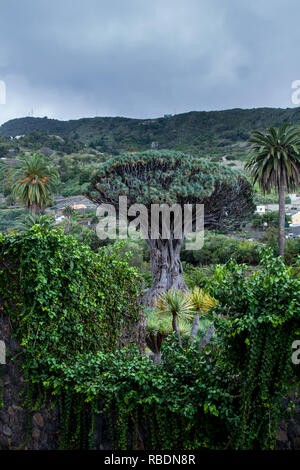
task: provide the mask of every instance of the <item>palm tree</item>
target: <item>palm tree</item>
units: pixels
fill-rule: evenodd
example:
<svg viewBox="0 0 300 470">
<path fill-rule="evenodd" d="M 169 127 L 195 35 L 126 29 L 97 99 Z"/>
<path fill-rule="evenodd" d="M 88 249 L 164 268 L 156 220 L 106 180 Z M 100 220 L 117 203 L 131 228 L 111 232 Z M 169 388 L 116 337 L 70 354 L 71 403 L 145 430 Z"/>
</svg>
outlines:
<svg viewBox="0 0 300 470">
<path fill-rule="evenodd" d="M 177 334 L 179 346 L 182 347 L 182 343 L 180 334 L 180 330 L 178 324 L 178 318 L 189 319 L 193 317 L 194 311 L 194 307 L 189 297 L 187 296 L 181 291 L 177 289 L 171 289 L 160 294 L 156 301 L 155 306 L 157 315 L 163 314 L 163 315 L 172 317 L 172 326 L 173 330 Z"/>
<path fill-rule="evenodd" d="M 72 217 L 75 213 L 75 210 L 69 205 L 68 205 L 64 207 L 62 211 L 63 215 L 65 215 L 68 219 Z"/>
<path fill-rule="evenodd" d="M 300 184 L 300 130 L 286 123 L 277 128 L 271 127 L 264 133 L 255 130 L 249 140 L 251 144 L 248 161 L 245 168 L 249 170 L 254 182 L 257 182 L 264 193 L 270 193 L 273 188 L 279 195 L 279 252 L 280 256 L 284 256 L 285 233 L 285 191 L 291 192 L 295 191 Z"/>
<path fill-rule="evenodd" d="M 18 178 L 13 187 L 13 193 L 22 203 L 26 207 L 30 210 L 33 217 L 38 212 L 39 212 L 46 206 L 49 201 L 50 194 L 54 190 L 57 183 L 58 177 L 56 170 L 48 166 L 42 155 L 37 153 L 23 159 L 22 166 L 16 175 Z"/>
<path fill-rule="evenodd" d="M 217 301 L 202 289 L 198 287 L 194 287 L 189 295 L 192 303 L 196 311 L 196 314 L 194 318 L 191 331 L 191 335 L 192 343 L 194 343 L 199 326 L 200 314 L 204 315 L 212 308 L 217 304 Z"/>
</svg>

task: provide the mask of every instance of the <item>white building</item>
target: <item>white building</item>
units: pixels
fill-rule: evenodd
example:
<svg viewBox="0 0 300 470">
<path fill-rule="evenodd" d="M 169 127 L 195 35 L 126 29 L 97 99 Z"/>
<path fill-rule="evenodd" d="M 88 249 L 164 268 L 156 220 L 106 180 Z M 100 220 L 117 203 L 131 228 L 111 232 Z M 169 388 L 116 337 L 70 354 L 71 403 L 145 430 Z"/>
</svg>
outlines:
<svg viewBox="0 0 300 470">
<path fill-rule="evenodd" d="M 55 215 L 55 222 L 58 223 L 62 221 L 64 218 L 65 220 L 65 216 L 63 215 Z"/>
<path fill-rule="evenodd" d="M 259 214 L 264 214 L 266 211 L 266 206 L 264 205 L 260 205 L 262 206 L 256 206 L 256 210 L 255 212 Z"/>
</svg>

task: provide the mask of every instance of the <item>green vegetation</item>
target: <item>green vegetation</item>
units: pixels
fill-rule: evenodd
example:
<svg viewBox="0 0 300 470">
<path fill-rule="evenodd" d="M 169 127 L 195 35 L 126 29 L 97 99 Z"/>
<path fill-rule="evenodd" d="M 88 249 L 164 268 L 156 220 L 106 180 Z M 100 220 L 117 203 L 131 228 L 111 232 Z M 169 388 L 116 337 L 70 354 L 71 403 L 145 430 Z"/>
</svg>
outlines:
<svg viewBox="0 0 300 470">
<path fill-rule="evenodd" d="M 63 215 L 69 218 L 75 215 L 75 211 L 71 206 L 67 205 L 67 207 L 66 205 L 62 211 Z"/>
<path fill-rule="evenodd" d="M 202 267 L 195 266 L 184 261 L 182 263 L 184 272 L 183 275 L 186 284 L 189 289 L 193 289 L 195 287 L 205 288 L 208 284 L 215 271 L 215 265 L 210 265 Z"/>
<path fill-rule="evenodd" d="M 213 449 L 269 449 L 274 447 L 278 421 L 286 414 L 282 398 L 299 383 L 299 370 L 291 362 L 291 343 L 300 333 L 300 279 L 292 268 L 285 266 L 281 258 L 274 258 L 270 250 L 264 251 L 259 272 L 247 273 L 247 266 L 232 261 L 217 269 L 209 287 L 210 294 L 219 302 L 212 309 L 215 328 L 215 342 L 209 342 L 199 353 L 199 342 L 182 341 L 182 348 L 167 326 L 161 330 L 168 334 L 160 348 L 162 364 L 156 364 L 145 355 L 128 345 L 120 349 L 120 336 L 125 325 L 134 325 L 138 317 L 138 311 L 135 301 L 139 293 L 138 274 L 115 250 L 102 249 L 98 255 L 69 236 L 62 235 L 59 229 L 49 230 L 36 225 L 23 234 L 1 236 L 0 247 L 2 265 L 0 273 L 0 295 L 15 327 L 13 336 L 23 345 L 24 367 L 26 382 L 26 405 L 36 410 L 45 399 L 45 393 L 59 404 L 61 412 L 61 449 L 92 448 L 96 414 L 101 413 L 107 414 L 114 449 L 178 450 Z M 159 332 L 150 322 L 147 335 L 150 346 Z"/>
<path fill-rule="evenodd" d="M 84 194 L 87 190 L 94 171 L 105 158 L 106 157 L 92 154 L 87 151 L 79 154 L 61 155 L 57 154 L 51 157 L 51 159 L 56 167 L 60 177 L 60 183 L 58 187 L 58 192 L 64 197 L 69 197 Z"/>
<path fill-rule="evenodd" d="M 155 302 L 156 313 L 159 315 L 170 316 L 172 317 L 172 327 L 177 336 L 179 346 L 182 347 L 182 343 L 179 329 L 178 320 L 182 318 L 183 319 L 192 319 L 194 312 L 194 306 L 190 298 L 181 291 L 176 289 L 167 290 L 159 295 Z"/>
<path fill-rule="evenodd" d="M 34 132 L 63 137 L 63 139 L 70 138 L 77 143 L 81 142 L 103 152 L 116 153 L 127 151 L 142 151 L 151 148 L 152 142 L 157 143 L 159 149 L 164 148 L 182 151 L 196 155 L 218 158 L 225 156 L 245 160 L 246 155 L 243 143 L 247 141 L 253 129 L 262 130 L 271 125 L 277 126 L 284 122 L 290 122 L 297 125 L 300 121 L 300 112 L 298 108 L 284 109 L 261 108 L 248 110 L 236 109 L 222 111 L 200 112 L 192 112 L 175 115 L 169 118 L 143 119 L 132 119 L 119 117 L 111 118 L 96 117 L 69 121 L 60 121 L 52 119 L 28 117 L 9 121 L 0 127 L 0 136 L 11 136 L 27 134 Z"/>
<path fill-rule="evenodd" d="M 109 244 L 104 241 L 104 242 L 98 238 L 95 229 L 90 229 L 76 222 L 76 220 L 69 219 L 65 219 L 59 224 L 63 229 L 64 234 L 72 235 L 78 242 L 86 244 L 95 252 L 97 252 L 99 248 L 103 246 Z"/>
<path fill-rule="evenodd" d="M 160 364 L 161 360 L 161 350 L 163 342 L 166 338 L 171 336 L 174 330 L 174 326 L 172 321 L 173 319 L 172 315 L 159 315 L 154 311 L 150 311 L 147 316 L 146 333 L 145 340 L 147 345 L 153 354 L 153 361 L 155 365 Z M 185 341 L 189 338 L 191 331 L 191 323 L 189 318 L 184 317 L 181 315 L 177 323 L 177 342 L 179 338 Z"/>
<path fill-rule="evenodd" d="M 0 138 L 0 181 L 0 191 L 5 197 L 0 215 L 0 239 L 0 299 L 12 325 L 13 337 L 23 348 L 21 365 L 25 373 L 24 404 L 30 414 L 44 403 L 60 406 L 60 449 L 92 449 L 97 415 L 104 414 L 110 431 L 113 449 L 179 450 L 212 449 L 274 449 L 278 422 L 288 413 L 283 399 L 300 383 L 299 367 L 292 365 L 292 341 L 300 338 L 300 243 L 294 240 L 286 240 L 284 259 L 280 257 L 275 212 L 253 218 L 252 188 L 243 174 L 228 168 L 247 158 L 244 143 L 253 128 L 263 130 L 267 125 L 300 120 L 300 109 L 290 110 L 233 110 L 221 112 L 193 113 L 151 120 L 116 118 L 99 118 L 65 122 L 33 118 L 11 121 L 0 127 L 2 136 L 27 134 L 19 139 Z M 128 205 L 137 204 L 205 203 L 205 244 L 199 251 L 180 250 L 183 240 L 165 240 L 161 232 L 156 240 L 131 239 L 121 244 L 97 239 L 95 227 L 85 228 L 88 218 L 93 225 L 99 222 L 94 210 L 79 215 L 68 204 L 64 211 L 66 217 L 59 226 L 49 215 L 29 215 L 27 209 L 5 207 L 15 201 L 12 189 L 16 171 L 22 171 L 23 159 L 37 171 L 20 179 L 15 191 L 33 213 L 51 204 L 52 185 L 45 189 L 45 171 L 59 177 L 56 189 L 65 197 L 87 192 L 93 201 L 111 203 L 118 210 L 118 195 L 127 195 Z M 246 220 L 259 229 L 266 220 L 268 225 L 258 242 L 246 239 L 251 233 L 237 231 Z M 266 145 L 279 136 L 291 143 L 294 137 L 284 128 L 269 131 L 271 136 L 255 133 Z M 272 167 L 264 174 L 264 166 L 257 165 L 258 183 L 267 191 Z M 290 168 L 285 153 L 280 154 L 286 161 L 285 177 L 298 171 L 297 158 Z M 257 142 L 251 168 L 265 156 Z M 27 186 L 36 186 L 39 192 L 20 191 Z M 144 292 L 152 284 L 149 303 Z M 141 303 L 155 304 L 155 308 L 142 307 Z M 147 150 L 166 147 L 173 150 Z M 218 165 L 226 157 L 226 166 Z"/>
<path fill-rule="evenodd" d="M 258 251 L 259 245 L 257 242 L 245 240 L 239 238 L 231 237 L 225 235 L 215 234 L 212 232 L 205 232 L 205 242 L 203 247 L 199 250 L 190 251 L 186 250 L 182 250 L 182 259 L 187 262 L 194 265 L 209 265 L 224 264 L 231 258 L 240 263 L 247 263 L 251 265 L 257 265 L 259 261 L 259 255 Z"/>
<path fill-rule="evenodd" d="M 0 210 L 0 232 L 4 232 L 8 230 L 13 230 L 24 218 L 24 216 L 28 214 L 27 210 L 23 208 L 17 208 L 13 209 L 4 209 Z"/>
<path fill-rule="evenodd" d="M 57 187 L 57 192 L 64 197 L 70 197 L 86 193 L 92 176 L 98 165 L 114 155 L 126 151 L 135 152 L 150 149 L 154 143 L 160 148 L 183 151 L 197 157 L 204 157 L 214 162 L 236 165 L 232 167 L 242 170 L 247 157 L 247 141 L 253 128 L 263 130 L 271 124 L 277 125 L 287 121 L 297 124 L 299 122 L 300 114 L 298 109 L 262 109 L 244 110 L 236 109 L 227 111 L 205 112 L 192 112 L 165 118 L 146 120 L 119 118 L 96 118 L 65 122 L 42 118 L 28 118 L 12 120 L 0 127 L 0 158 L 7 158 L 0 161 L 0 192 L 6 197 L 6 206 L 15 202 L 12 193 L 13 173 L 20 165 L 18 161 L 20 157 L 39 151 L 43 153 L 48 164 L 53 165 L 59 173 L 60 181 Z M 278 196 L 273 192 L 269 195 L 265 195 L 258 189 L 255 199 L 256 204 L 278 203 Z M 24 136 L 17 139 L 10 139 L 9 136 Z"/>
<path fill-rule="evenodd" d="M 262 214 L 255 214 L 251 221 L 252 228 L 263 229 L 265 226 L 266 223 L 268 227 L 273 227 L 278 228 L 279 226 L 279 222 L 278 211 L 269 211 L 271 212 L 266 212 Z M 287 225 L 291 220 L 291 218 L 285 214 L 285 225 Z"/>
<path fill-rule="evenodd" d="M 15 229 L 18 231 L 26 231 L 28 230 L 35 225 L 40 225 L 40 226 L 45 228 L 50 229 L 54 228 L 56 225 L 55 221 L 52 217 L 42 214 L 37 214 L 33 215 L 31 214 L 27 215 L 16 225 Z"/>
<path fill-rule="evenodd" d="M 102 162 L 108 157 L 90 149 L 81 150 L 80 153 L 72 153 L 68 154 L 61 151 L 56 151 L 46 148 L 39 147 L 39 152 L 43 155 L 43 159 L 46 165 L 54 168 L 59 176 L 56 186 L 56 192 L 60 194 L 64 197 L 69 197 L 84 194 L 88 187 L 92 175 L 101 160 Z M 25 158 L 29 158 L 35 150 L 36 146 L 30 144 L 32 135 L 28 135 L 25 139 L 19 139 L 17 144 L 13 141 L 7 139 L 7 149 L 16 150 L 16 153 L 12 155 L 8 154 L 7 158 L 0 160 L 0 192 L 5 196 L 7 205 L 14 203 L 16 199 L 13 195 L 13 186 L 16 171 L 21 170 L 22 164 Z"/>
<path fill-rule="evenodd" d="M 258 184 L 257 183 L 252 186 L 254 186 L 255 194 L 255 201 L 256 205 L 279 204 L 279 197 L 275 190 L 270 189 L 270 193 L 264 193 L 260 188 Z M 291 200 L 289 196 L 285 196 L 285 204 L 290 204 Z"/>
<path fill-rule="evenodd" d="M 286 263 L 291 266 L 295 266 L 297 264 L 297 260 L 300 255 L 300 245 L 299 240 L 287 239 L 285 245 L 285 249 L 284 258 Z M 265 232 L 263 237 L 261 238 L 261 242 L 265 243 L 269 247 L 270 247 L 277 256 L 279 255 L 278 231 L 279 230 L 273 227 L 269 227 Z"/>
<path fill-rule="evenodd" d="M 189 289 L 197 285 L 205 288 L 212 275 L 215 265 L 220 264 L 225 264 L 231 259 L 235 260 L 238 264 L 244 263 L 256 267 L 259 263 L 259 251 L 262 246 L 266 245 L 272 249 L 277 257 L 279 253 L 278 234 L 278 229 L 270 223 L 270 227 L 268 227 L 259 241 L 251 241 L 230 236 L 218 235 L 208 232 L 205 235 L 205 243 L 201 250 L 193 251 L 183 250 L 181 254 L 184 264 L 184 277 Z M 297 261 L 297 257 L 300 253 L 300 244 L 298 240 L 286 239 L 285 256 L 285 260 L 288 265 L 294 265 Z"/>
<path fill-rule="evenodd" d="M 37 152 L 42 149 L 47 155 L 47 153 L 51 155 L 53 151 L 65 154 L 73 154 L 83 150 L 84 146 L 81 142 L 72 138 L 64 136 L 64 138 L 54 135 L 50 135 L 38 131 L 34 131 L 18 139 L 18 145 L 26 148 L 32 152 Z"/>
<path fill-rule="evenodd" d="M 191 331 L 192 344 L 194 343 L 199 327 L 200 320 L 200 316 L 205 314 L 214 307 L 217 305 L 217 301 L 206 292 L 198 287 L 194 287 L 188 295 L 195 310 L 195 314 Z M 204 344 L 200 343 L 200 351 L 202 348 Z"/>
<path fill-rule="evenodd" d="M 62 358 L 72 356 L 76 350 L 94 350 L 100 343 L 103 350 L 115 347 L 119 339 L 120 325 L 138 314 L 135 299 L 139 292 L 139 276 L 137 271 L 128 265 L 127 261 L 119 256 L 117 246 L 110 252 L 103 248 L 97 255 L 88 246 L 77 242 L 72 236 L 62 235 L 62 228 L 49 228 L 39 225 L 34 225 L 27 232 L 5 235 L 1 234 L 1 262 L 11 265 L 14 272 L 18 272 L 13 284 L 7 290 L 7 281 L 13 272 L 4 270 L 0 271 L 0 281 L 1 295 L 7 307 L 13 303 L 23 306 L 23 311 L 15 311 L 16 319 L 28 329 L 28 336 L 25 343 L 30 346 L 34 343 L 36 334 L 46 341 L 38 356 L 50 366 L 53 351 Z M 72 350 L 63 345 L 62 337 L 67 334 Z M 53 334 L 50 340 L 46 340 L 52 328 Z M 118 316 L 121 310 L 123 319 Z M 22 290 L 18 289 L 22 283 Z"/>
</svg>

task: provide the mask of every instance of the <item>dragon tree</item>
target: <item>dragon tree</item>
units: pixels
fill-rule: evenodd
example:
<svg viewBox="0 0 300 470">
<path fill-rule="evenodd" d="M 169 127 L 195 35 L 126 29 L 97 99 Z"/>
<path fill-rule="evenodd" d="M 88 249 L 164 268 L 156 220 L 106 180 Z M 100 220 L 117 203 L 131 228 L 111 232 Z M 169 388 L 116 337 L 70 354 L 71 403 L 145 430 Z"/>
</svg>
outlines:
<svg viewBox="0 0 300 470">
<path fill-rule="evenodd" d="M 125 153 L 112 158 L 101 164 L 98 170 L 94 173 L 87 196 L 97 204 L 109 204 L 114 206 L 117 215 L 120 211 L 119 196 L 127 196 L 128 206 L 135 204 L 143 204 L 147 209 L 148 219 L 147 224 L 148 236 L 144 237 L 149 247 L 153 284 L 144 297 L 144 304 L 152 305 L 159 293 L 169 289 L 187 290 L 182 274 L 183 270 L 180 258 L 180 251 L 186 236 L 183 225 L 181 238 L 175 236 L 176 227 L 175 218 L 170 210 L 170 233 L 168 238 L 164 237 L 161 219 L 158 233 L 154 239 L 151 230 L 151 207 L 156 204 L 160 206 L 165 205 L 172 207 L 175 203 L 183 208 L 187 204 L 193 205 L 204 204 L 204 229 L 228 229 L 238 228 L 246 217 L 254 211 L 254 205 L 252 199 L 252 189 L 247 179 L 237 172 L 229 168 L 205 159 L 200 159 L 177 151 L 159 150 L 151 150 L 133 154 Z M 196 222 L 196 211 L 192 212 L 192 226 L 194 230 Z M 135 219 L 135 215 L 128 215 L 128 221 Z"/>
</svg>

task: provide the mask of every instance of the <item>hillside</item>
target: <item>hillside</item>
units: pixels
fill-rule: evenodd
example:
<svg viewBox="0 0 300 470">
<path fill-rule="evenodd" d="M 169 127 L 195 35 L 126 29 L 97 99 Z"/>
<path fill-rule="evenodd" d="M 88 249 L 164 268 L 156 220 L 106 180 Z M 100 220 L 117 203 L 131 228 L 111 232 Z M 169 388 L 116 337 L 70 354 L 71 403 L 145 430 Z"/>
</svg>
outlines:
<svg viewBox="0 0 300 470">
<path fill-rule="evenodd" d="M 35 152 L 42 152 L 47 160 L 57 169 L 60 180 L 53 203 L 59 198 L 76 198 L 87 190 L 91 176 L 101 162 L 122 151 L 137 151 L 151 148 L 165 148 L 178 150 L 212 159 L 242 171 L 247 155 L 247 139 L 253 129 L 264 129 L 270 125 L 277 125 L 285 121 L 296 124 L 300 123 L 300 108 L 284 109 L 261 108 L 248 110 L 236 109 L 223 111 L 203 112 L 194 112 L 154 119 L 144 120 L 116 117 L 98 118 L 86 118 L 77 120 L 61 121 L 53 119 L 28 117 L 9 121 L 0 127 L 0 230 L 11 227 L 21 215 L 20 209 L 14 206 L 15 198 L 12 193 L 12 188 L 16 170 L 20 165 L 20 157 Z M 258 190 L 255 203 L 264 204 L 276 204 L 279 200 L 277 194 L 264 195 Z"/>
<path fill-rule="evenodd" d="M 258 108 L 249 110 L 235 109 L 222 111 L 192 112 L 177 115 L 145 120 L 119 117 L 107 117 L 85 118 L 77 120 L 61 121 L 53 119 L 29 117 L 11 120 L 0 126 L 0 136 L 16 136 L 35 132 L 66 137 L 83 143 L 103 152 L 118 153 L 122 151 L 131 151 L 147 149 L 151 147 L 175 149 L 200 153 L 210 153 L 217 156 L 230 146 L 237 144 L 235 151 L 231 151 L 238 159 L 243 158 L 243 154 L 241 142 L 247 140 L 252 129 L 263 129 L 270 125 L 277 125 L 285 121 L 296 124 L 300 123 L 300 108 L 277 109 L 273 108 Z"/>
</svg>

